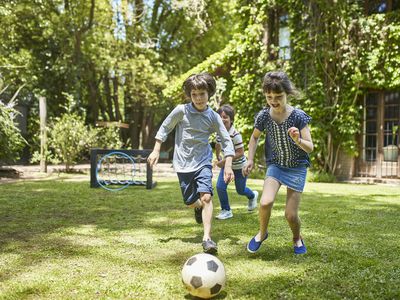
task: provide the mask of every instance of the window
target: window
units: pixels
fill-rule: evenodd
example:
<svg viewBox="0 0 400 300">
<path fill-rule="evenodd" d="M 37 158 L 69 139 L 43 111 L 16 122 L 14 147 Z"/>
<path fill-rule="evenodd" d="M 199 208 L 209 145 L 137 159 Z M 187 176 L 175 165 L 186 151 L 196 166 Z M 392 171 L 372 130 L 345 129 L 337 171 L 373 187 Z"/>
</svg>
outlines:
<svg viewBox="0 0 400 300">
<path fill-rule="evenodd" d="M 365 1 L 365 10 L 368 15 L 379 13 L 385 13 L 400 9 L 400 0 L 369 0 Z"/>
<path fill-rule="evenodd" d="M 288 16 L 286 13 L 285 15 L 281 15 L 279 19 L 279 58 L 285 60 L 289 60 L 291 56 L 290 49 L 290 32 L 288 24 Z"/>
</svg>

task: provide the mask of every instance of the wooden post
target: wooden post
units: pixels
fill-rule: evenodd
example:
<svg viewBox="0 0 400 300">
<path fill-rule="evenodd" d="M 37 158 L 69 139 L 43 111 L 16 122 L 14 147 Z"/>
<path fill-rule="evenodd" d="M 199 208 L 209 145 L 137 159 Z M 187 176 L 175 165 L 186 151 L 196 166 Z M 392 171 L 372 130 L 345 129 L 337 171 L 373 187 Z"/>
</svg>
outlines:
<svg viewBox="0 0 400 300">
<path fill-rule="evenodd" d="M 47 111 L 46 102 L 46 98 L 40 95 L 39 99 L 39 103 L 40 123 L 40 139 L 41 143 L 40 152 L 40 171 L 46 173 L 47 173 L 47 164 L 46 160 L 47 144 L 47 136 L 46 123 Z"/>
</svg>

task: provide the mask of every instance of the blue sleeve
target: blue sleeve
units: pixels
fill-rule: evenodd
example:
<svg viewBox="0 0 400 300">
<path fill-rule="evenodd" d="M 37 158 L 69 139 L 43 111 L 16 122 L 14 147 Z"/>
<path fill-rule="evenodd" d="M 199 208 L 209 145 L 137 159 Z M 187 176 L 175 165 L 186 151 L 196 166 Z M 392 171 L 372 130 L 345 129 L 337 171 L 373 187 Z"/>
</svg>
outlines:
<svg viewBox="0 0 400 300">
<path fill-rule="evenodd" d="M 312 118 L 308 115 L 302 110 L 301 109 L 297 109 L 296 120 L 296 127 L 300 130 L 301 130 L 310 123 L 310 122 Z"/>
<path fill-rule="evenodd" d="M 255 122 L 254 127 L 260 131 L 262 132 L 265 130 L 266 126 L 266 120 L 268 111 L 265 109 L 264 109 L 260 111 L 255 118 Z"/>
</svg>

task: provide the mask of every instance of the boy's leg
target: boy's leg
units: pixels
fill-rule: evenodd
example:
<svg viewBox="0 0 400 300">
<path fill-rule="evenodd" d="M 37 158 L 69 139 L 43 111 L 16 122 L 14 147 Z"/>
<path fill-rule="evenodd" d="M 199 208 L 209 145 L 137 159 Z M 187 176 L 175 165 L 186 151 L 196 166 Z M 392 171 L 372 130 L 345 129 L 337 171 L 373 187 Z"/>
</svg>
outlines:
<svg viewBox="0 0 400 300">
<path fill-rule="evenodd" d="M 204 228 L 203 241 L 205 241 L 211 239 L 211 224 L 213 211 L 213 207 L 211 194 L 207 193 L 200 193 L 200 199 L 203 205 L 202 215 L 203 221 L 203 230 Z"/>
<path fill-rule="evenodd" d="M 293 242 L 299 246 L 302 246 L 301 238 L 300 233 L 301 222 L 298 213 L 300 202 L 301 197 L 301 193 L 289 188 L 287 188 L 287 196 L 285 212 L 285 217 L 290 227 L 293 234 Z"/>
<path fill-rule="evenodd" d="M 215 242 L 211 238 L 211 227 L 213 210 L 212 197 L 213 193 L 212 180 L 212 171 L 211 166 L 205 166 L 199 171 L 195 179 L 197 185 L 197 189 L 201 202 L 203 206 L 202 212 L 203 224 L 203 230 L 204 230 L 202 243 L 204 251 L 207 253 L 213 254 L 217 252 L 217 246 Z"/>
<path fill-rule="evenodd" d="M 228 196 L 227 189 L 227 185 L 224 181 L 224 168 L 221 168 L 217 181 L 216 187 L 221 207 L 222 210 L 226 210 L 229 211 L 230 209 L 229 201 Z"/>
</svg>

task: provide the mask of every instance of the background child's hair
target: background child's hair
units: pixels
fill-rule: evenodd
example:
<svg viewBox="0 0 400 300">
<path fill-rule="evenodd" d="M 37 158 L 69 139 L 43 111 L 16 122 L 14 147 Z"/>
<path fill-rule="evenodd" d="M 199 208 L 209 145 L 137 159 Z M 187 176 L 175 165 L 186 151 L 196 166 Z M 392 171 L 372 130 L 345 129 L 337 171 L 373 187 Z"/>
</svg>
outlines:
<svg viewBox="0 0 400 300">
<path fill-rule="evenodd" d="M 223 112 L 230 117 L 231 121 L 231 124 L 233 124 L 234 120 L 235 112 L 233 107 L 229 105 L 226 104 L 226 105 L 221 106 L 217 111 L 218 114 L 221 114 Z"/>
<path fill-rule="evenodd" d="M 186 96 L 191 99 L 191 91 L 194 89 L 198 90 L 199 89 L 203 89 L 207 90 L 209 98 L 210 97 L 211 97 L 215 94 L 216 90 L 216 82 L 212 75 L 208 73 L 201 73 L 197 74 L 194 74 L 188 77 L 184 82 L 182 87 L 184 91 Z"/>
<path fill-rule="evenodd" d="M 266 73 L 263 79 L 263 93 L 270 92 L 280 93 L 284 92 L 289 95 L 296 95 L 298 92 L 284 71 L 272 71 Z"/>
</svg>

